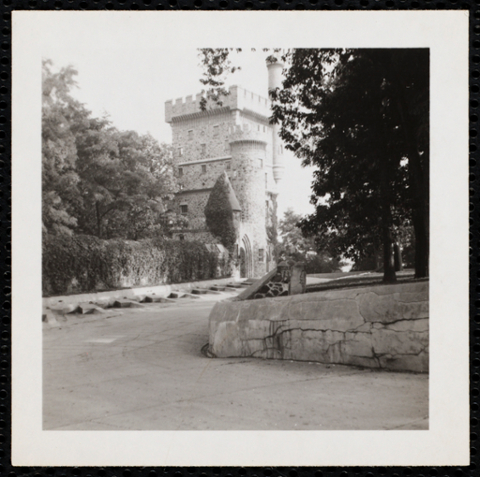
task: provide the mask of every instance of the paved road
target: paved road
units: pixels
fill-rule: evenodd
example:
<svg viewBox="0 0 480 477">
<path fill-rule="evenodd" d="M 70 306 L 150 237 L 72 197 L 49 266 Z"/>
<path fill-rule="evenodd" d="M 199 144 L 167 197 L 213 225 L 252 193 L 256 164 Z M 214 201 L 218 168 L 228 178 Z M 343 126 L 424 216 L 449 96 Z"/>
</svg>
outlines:
<svg viewBox="0 0 480 477">
<path fill-rule="evenodd" d="M 369 429 L 428 429 L 428 377 L 424 375 L 380 372 L 342 366 L 329 366 L 304 362 L 246 359 L 208 359 L 202 355 L 201 348 L 208 340 L 208 316 L 217 296 L 185 301 L 178 304 L 152 304 L 140 309 L 125 309 L 117 311 L 115 316 L 95 315 L 73 316 L 56 328 L 44 325 L 43 377 L 44 381 L 44 429 L 95 430 L 203 430 L 214 429 L 218 430 Z"/>
</svg>

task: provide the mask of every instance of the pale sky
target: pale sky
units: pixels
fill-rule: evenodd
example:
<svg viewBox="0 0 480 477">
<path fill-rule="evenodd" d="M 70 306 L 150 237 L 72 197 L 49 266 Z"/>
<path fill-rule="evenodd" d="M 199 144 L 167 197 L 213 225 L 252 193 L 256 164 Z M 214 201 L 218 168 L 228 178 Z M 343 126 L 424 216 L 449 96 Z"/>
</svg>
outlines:
<svg viewBox="0 0 480 477">
<path fill-rule="evenodd" d="M 122 130 L 134 130 L 141 134 L 148 132 L 161 142 L 171 143 L 171 126 L 164 121 L 164 104 L 166 100 L 182 97 L 200 92 L 203 85 L 199 82 L 202 72 L 197 50 L 193 48 L 186 49 L 162 48 L 149 44 L 139 50 L 124 42 L 115 31 L 107 42 L 104 34 L 100 45 L 86 38 L 79 39 L 81 32 L 71 31 L 65 33 L 61 41 L 57 41 L 46 47 L 43 56 L 54 61 L 54 69 L 71 64 L 78 70 L 77 82 L 79 87 L 72 94 L 97 116 L 108 114 L 114 126 Z M 281 219 L 285 210 L 291 208 L 302 214 L 313 212 L 313 207 L 309 202 L 312 171 L 301 167 L 300 161 L 287 151 L 285 158 L 285 174 L 279 188 L 278 215 Z M 236 84 L 263 96 L 267 96 L 267 72 L 265 61 L 267 54 L 260 49 L 255 52 L 232 53 L 232 60 L 242 68 L 228 78 L 228 84 Z"/>
</svg>

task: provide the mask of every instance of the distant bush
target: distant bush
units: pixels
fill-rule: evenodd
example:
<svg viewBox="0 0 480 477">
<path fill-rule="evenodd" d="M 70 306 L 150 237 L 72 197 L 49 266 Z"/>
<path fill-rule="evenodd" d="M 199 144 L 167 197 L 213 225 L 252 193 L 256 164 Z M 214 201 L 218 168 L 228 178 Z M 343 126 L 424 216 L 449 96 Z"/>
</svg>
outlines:
<svg viewBox="0 0 480 477">
<path fill-rule="evenodd" d="M 143 286 L 218 278 L 222 276 L 229 276 L 231 272 L 228 260 L 208 251 L 203 243 L 196 242 L 150 239 L 139 241 L 128 241 L 119 239 L 103 240 L 92 236 L 82 235 L 73 236 L 45 234 L 43 240 L 42 275 L 43 296 L 71 293 L 89 292 L 138 286 Z"/>
<path fill-rule="evenodd" d="M 381 259 L 382 255 L 378 253 L 378 256 L 371 256 L 363 257 L 355 262 L 352 267 L 350 271 L 378 271 L 383 270 L 383 263 Z"/>
<path fill-rule="evenodd" d="M 328 273 L 333 272 L 340 271 L 341 264 L 339 260 L 330 257 L 322 254 L 316 254 L 318 255 L 307 256 L 304 261 L 305 265 L 305 270 L 307 274 L 324 273 Z"/>
</svg>

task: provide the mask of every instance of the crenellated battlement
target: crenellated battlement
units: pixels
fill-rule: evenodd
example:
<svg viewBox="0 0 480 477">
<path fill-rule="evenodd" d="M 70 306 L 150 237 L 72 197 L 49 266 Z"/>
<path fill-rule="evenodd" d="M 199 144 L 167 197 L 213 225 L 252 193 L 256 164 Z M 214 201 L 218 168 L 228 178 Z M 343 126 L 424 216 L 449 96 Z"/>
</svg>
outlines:
<svg viewBox="0 0 480 477">
<path fill-rule="evenodd" d="M 229 128 L 228 140 L 231 145 L 235 143 L 253 141 L 266 144 L 269 142 L 269 138 L 271 134 L 269 130 L 265 131 L 259 131 L 255 129 L 250 127 L 247 123 L 243 125 L 236 125 Z"/>
<path fill-rule="evenodd" d="M 268 118 L 270 115 L 270 101 L 266 98 L 256 94 L 237 86 L 231 86 L 229 89 L 229 95 L 223 96 L 222 101 L 222 106 L 217 105 L 209 99 L 207 103 L 207 108 L 210 112 L 227 107 L 233 110 L 249 110 Z M 198 94 L 194 97 L 191 95 L 173 100 L 169 100 L 165 102 L 165 119 L 169 124 L 173 118 L 202 112 L 200 106 L 202 94 Z"/>
</svg>

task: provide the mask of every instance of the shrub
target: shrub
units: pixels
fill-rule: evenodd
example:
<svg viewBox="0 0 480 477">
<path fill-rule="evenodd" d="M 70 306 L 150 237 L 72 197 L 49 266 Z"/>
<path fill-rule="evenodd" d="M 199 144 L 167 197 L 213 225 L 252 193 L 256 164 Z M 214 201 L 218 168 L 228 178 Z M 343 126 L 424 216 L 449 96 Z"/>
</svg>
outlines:
<svg viewBox="0 0 480 477">
<path fill-rule="evenodd" d="M 215 254 L 208 251 L 204 244 L 196 242 L 150 239 L 139 241 L 128 241 L 120 239 L 102 240 L 92 236 L 83 235 L 71 236 L 46 234 L 43 239 L 42 275 L 43 296 L 73 293 L 89 292 L 137 286 L 143 286 L 218 278 L 222 276 L 229 276 L 230 270 L 228 260 L 222 260 Z"/>
<path fill-rule="evenodd" d="M 305 260 L 305 270 L 307 274 L 336 272 L 341 270 L 341 265 L 340 261 L 334 258 L 321 254 L 316 254 L 318 255 L 308 256 Z"/>
<path fill-rule="evenodd" d="M 234 214 L 240 212 L 240 208 L 234 192 L 226 173 L 222 173 L 218 178 L 211 192 L 205 208 L 205 212 L 206 224 L 213 236 L 217 237 L 227 250 L 231 251 L 236 241 L 238 231 L 235 222 Z"/>
</svg>

